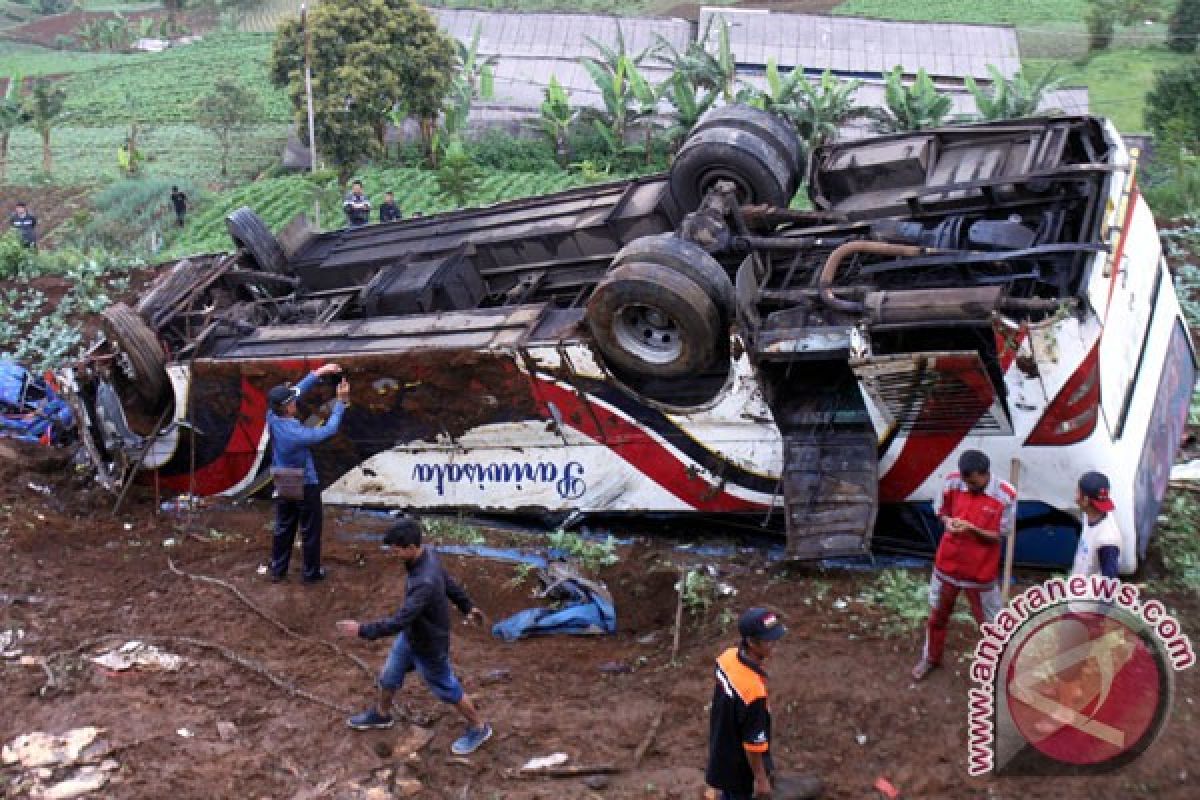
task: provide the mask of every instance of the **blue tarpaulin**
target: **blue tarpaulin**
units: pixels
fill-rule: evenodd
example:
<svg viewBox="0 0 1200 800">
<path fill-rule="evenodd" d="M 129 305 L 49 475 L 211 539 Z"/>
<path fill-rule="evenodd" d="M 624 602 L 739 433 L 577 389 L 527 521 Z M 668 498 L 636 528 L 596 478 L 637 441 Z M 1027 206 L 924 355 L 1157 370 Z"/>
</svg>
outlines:
<svg viewBox="0 0 1200 800">
<path fill-rule="evenodd" d="M 67 404 L 43 378 L 32 375 L 21 365 L 9 360 L 0 360 L 0 436 L 51 444 L 62 444 L 66 432 L 73 428 L 73 416 Z"/>
<path fill-rule="evenodd" d="M 617 630 L 615 609 L 611 597 L 602 585 L 565 573 L 560 562 L 552 562 L 546 571 L 539 571 L 539 578 L 550 586 L 542 592 L 542 596 L 560 601 L 563 605 L 557 608 L 534 608 L 524 610 L 496 623 L 492 630 L 494 636 L 508 642 L 530 636 L 555 634 L 588 635 L 614 634 Z"/>
</svg>

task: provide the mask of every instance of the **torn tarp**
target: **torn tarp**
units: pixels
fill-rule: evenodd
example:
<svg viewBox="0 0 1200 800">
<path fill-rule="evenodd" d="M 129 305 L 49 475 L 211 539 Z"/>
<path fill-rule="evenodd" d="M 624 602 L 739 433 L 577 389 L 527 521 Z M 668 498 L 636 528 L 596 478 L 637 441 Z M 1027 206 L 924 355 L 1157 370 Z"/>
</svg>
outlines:
<svg viewBox="0 0 1200 800">
<path fill-rule="evenodd" d="M 552 561 L 543 569 L 538 569 L 538 577 L 545 588 L 536 595 L 560 603 L 556 608 L 535 608 L 522 611 L 496 623 L 492 628 L 493 635 L 506 641 L 514 641 L 527 636 L 556 634 L 589 635 L 611 634 L 616 632 L 616 615 L 611 596 L 603 584 L 582 578 L 566 562 Z"/>
</svg>

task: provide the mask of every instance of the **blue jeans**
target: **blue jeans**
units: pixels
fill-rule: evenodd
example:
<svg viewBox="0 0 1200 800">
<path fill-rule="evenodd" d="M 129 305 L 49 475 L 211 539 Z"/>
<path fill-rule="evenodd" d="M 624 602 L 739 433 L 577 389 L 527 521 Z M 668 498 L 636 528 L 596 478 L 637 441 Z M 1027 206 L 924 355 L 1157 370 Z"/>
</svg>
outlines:
<svg viewBox="0 0 1200 800">
<path fill-rule="evenodd" d="M 402 633 L 395 639 L 378 681 L 381 688 L 388 690 L 398 690 L 402 685 L 407 674 L 415 670 L 436 697 L 443 702 L 454 705 L 458 704 L 463 699 L 464 691 L 451 666 L 447 654 L 431 655 L 414 653 L 407 639 L 406 635 Z"/>
</svg>

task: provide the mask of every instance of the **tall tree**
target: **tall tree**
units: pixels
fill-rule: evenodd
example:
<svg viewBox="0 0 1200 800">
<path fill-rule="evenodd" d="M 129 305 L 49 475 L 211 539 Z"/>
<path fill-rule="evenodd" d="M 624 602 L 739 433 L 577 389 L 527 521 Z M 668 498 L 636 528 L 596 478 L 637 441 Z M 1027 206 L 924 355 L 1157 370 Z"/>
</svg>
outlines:
<svg viewBox="0 0 1200 800">
<path fill-rule="evenodd" d="M 1168 47 L 1175 52 L 1186 53 L 1195 52 L 1200 31 L 1200 0 L 1179 0 L 1177 7 L 1169 19 L 1167 41 Z"/>
<path fill-rule="evenodd" d="M 55 122 L 63 113 L 66 95 L 65 91 L 51 80 L 43 77 L 36 80 L 32 92 L 25 105 L 26 112 L 33 127 L 39 133 L 42 144 L 42 171 L 49 174 L 52 170 L 53 164 L 51 145 L 51 135 Z"/>
<path fill-rule="evenodd" d="M 1061 85 L 1062 79 L 1056 76 L 1056 69 L 1052 65 L 1039 76 L 1030 78 L 1023 70 L 1007 79 L 994 65 L 988 64 L 987 69 L 992 79 L 989 89 L 981 88 L 971 76 L 966 77 L 965 85 L 974 98 L 979 115 L 983 120 L 1001 120 L 1032 116 L 1037 112 L 1046 94 Z"/>
<path fill-rule="evenodd" d="M 1193 151 L 1200 146 L 1200 64 L 1194 60 L 1173 69 L 1157 72 L 1153 89 L 1146 97 L 1144 117 L 1146 125 L 1153 133 L 1158 142 Z"/>
<path fill-rule="evenodd" d="M 871 115 L 873 127 L 879 132 L 901 132 L 923 130 L 941 125 L 949 114 L 953 103 L 949 96 L 938 91 L 932 79 L 922 67 L 911 84 L 904 84 L 902 66 L 896 66 L 887 76 L 885 92 L 885 108 L 873 109 Z"/>
<path fill-rule="evenodd" d="M 259 99 L 255 93 L 239 84 L 232 77 L 224 76 L 217 79 L 211 92 L 197 99 L 194 110 L 196 124 L 209 130 L 217 140 L 221 150 L 221 177 L 227 177 L 229 155 L 237 132 L 247 126 L 258 115 Z"/>
<path fill-rule="evenodd" d="M 0 184 L 6 183 L 7 174 L 8 150 L 11 132 L 28 122 L 27 112 L 19 101 L 19 88 L 23 79 L 18 75 L 14 75 L 10 78 L 3 96 L 0 100 Z"/>
<path fill-rule="evenodd" d="M 357 165 L 379 151 L 377 132 L 392 110 L 401 108 L 420 121 L 427 147 L 454 78 L 457 61 L 454 42 L 441 32 L 430 13 L 411 0 L 324 0 L 306 16 L 311 40 L 312 92 L 318 150 L 335 164 L 344 182 Z M 288 89 L 302 135 L 307 132 L 304 80 L 305 32 L 298 18 L 283 23 L 278 29 L 269 66 L 272 83 Z"/>
</svg>

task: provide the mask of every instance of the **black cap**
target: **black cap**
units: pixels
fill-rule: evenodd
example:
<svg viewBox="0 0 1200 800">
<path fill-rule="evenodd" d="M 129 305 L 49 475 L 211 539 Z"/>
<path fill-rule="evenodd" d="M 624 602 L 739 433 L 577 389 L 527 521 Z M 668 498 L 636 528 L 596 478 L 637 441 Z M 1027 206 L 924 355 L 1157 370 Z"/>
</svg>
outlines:
<svg viewBox="0 0 1200 800">
<path fill-rule="evenodd" d="M 776 641 L 785 635 L 786 629 L 776 613 L 764 608 L 755 608 L 747 609 L 739 618 L 738 627 L 740 635 L 744 638 L 750 638 L 768 641 Z"/>
<path fill-rule="evenodd" d="M 1108 477 L 1101 472 L 1091 471 L 1084 474 L 1079 481 L 1079 488 L 1082 494 L 1090 500 L 1093 507 L 1102 512 L 1107 513 L 1116 509 L 1110 495 L 1111 486 Z"/>
<path fill-rule="evenodd" d="M 281 409 L 289 403 L 297 399 L 300 391 L 286 383 L 275 386 L 269 391 L 267 399 L 272 408 Z"/>
</svg>

